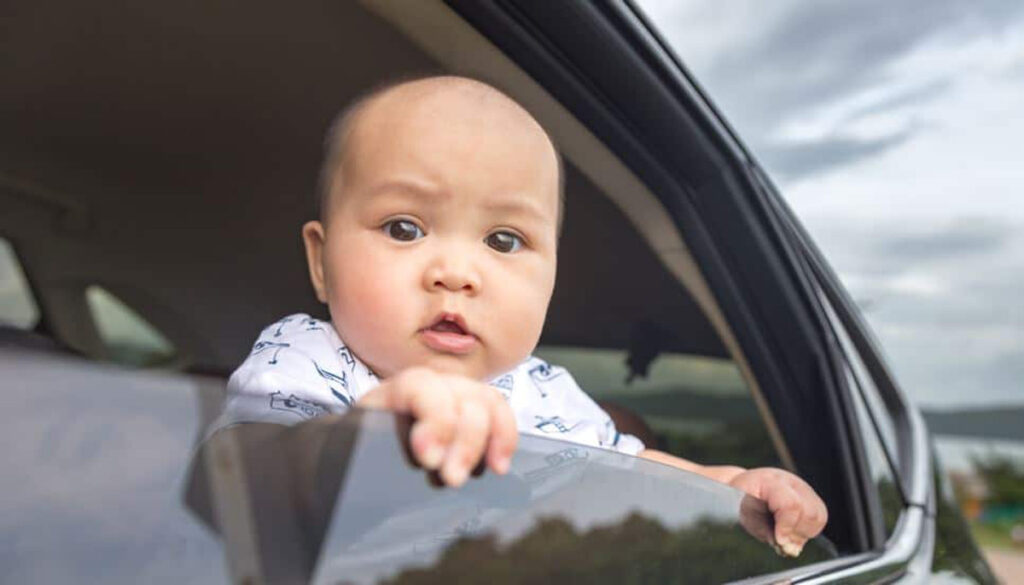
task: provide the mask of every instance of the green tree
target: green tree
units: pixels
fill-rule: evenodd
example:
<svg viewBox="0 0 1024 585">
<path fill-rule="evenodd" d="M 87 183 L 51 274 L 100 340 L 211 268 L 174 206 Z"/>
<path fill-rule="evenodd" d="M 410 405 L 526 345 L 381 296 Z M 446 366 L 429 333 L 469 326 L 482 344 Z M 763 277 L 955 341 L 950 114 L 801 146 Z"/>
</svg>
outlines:
<svg viewBox="0 0 1024 585">
<path fill-rule="evenodd" d="M 985 500 L 989 505 L 1016 508 L 1024 508 L 1024 468 L 1008 457 L 995 456 L 984 459 L 974 459 L 973 462 L 976 472 L 983 477 L 988 488 L 988 496 Z"/>
</svg>

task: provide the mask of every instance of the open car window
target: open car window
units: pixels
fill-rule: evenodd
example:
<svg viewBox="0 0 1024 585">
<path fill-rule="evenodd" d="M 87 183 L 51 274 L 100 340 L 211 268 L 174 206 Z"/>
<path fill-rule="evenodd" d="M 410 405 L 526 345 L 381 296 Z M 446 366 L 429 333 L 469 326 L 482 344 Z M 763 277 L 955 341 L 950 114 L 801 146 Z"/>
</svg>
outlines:
<svg viewBox="0 0 1024 585">
<path fill-rule="evenodd" d="M 657 582 L 724 582 L 786 571 L 834 556 L 825 540 L 813 540 L 798 559 L 781 558 L 770 545 L 771 517 L 763 502 L 701 476 L 612 451 L 524 434 L 507 476 L 486 473 L 457 490 L 436 487 L 422 471 L 407 462 L 400 440 L 408 422 L 387 412 L 355 410 L 335 423 L 288 428 L 267 424 L 238 425 L 219 432 L 208 441 L 196 462 L 220 461 L 238 472 L 232 478 L 218 477 L 217 467 L 198 462 L 190 491 L 194 508 L 207 519 L 217 518 L 228 550 L 248 547 L 268 579 L 310 579 L 316 583 L 411 583 L 460 582 L 460 575 L 512 574 L 511 582 L 624 582 L 638 571 Z M 294 462 L 303 458 L 319 461 L 305 472 Z M 238 501 L 251 502 L 251 513 L 236 510 Z M 253 537 L 273 532 L 273 538 Z"/>
</svg>

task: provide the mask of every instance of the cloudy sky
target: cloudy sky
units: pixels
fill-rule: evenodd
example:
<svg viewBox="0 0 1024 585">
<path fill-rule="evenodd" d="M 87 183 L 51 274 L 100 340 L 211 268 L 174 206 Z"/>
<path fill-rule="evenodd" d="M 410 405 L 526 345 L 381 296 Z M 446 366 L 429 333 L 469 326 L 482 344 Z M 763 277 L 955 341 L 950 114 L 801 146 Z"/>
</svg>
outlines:
<svg viewBox="0 0 1024 585">
<path fill-rule="evenodd" d="M 642 6 L 771 175 L 864 310 L 905 389 L 923 406 L 1024 404 L 1024 211 L 1024 3 L 1019 0 L 946 0 L 774 1 L 640 0 Z"/>
</svg>

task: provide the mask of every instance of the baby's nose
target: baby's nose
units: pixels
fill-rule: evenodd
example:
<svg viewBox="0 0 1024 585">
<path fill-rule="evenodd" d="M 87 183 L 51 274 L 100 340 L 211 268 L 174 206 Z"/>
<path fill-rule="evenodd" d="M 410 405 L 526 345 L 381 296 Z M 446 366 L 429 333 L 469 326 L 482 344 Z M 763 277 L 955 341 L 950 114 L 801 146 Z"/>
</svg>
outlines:
<svg viewBox="0 0 1024 585">
<path fill-rule="evenodd" d="M 472 266 L 470 260 L 450 254 L 438 258 L 424 274 L 424 285 L 429 290 L 445 290 L 455 292 L 464 292 L 475 295 L 480 289 L 480 278 L 478 273 Z"/>
</svg>

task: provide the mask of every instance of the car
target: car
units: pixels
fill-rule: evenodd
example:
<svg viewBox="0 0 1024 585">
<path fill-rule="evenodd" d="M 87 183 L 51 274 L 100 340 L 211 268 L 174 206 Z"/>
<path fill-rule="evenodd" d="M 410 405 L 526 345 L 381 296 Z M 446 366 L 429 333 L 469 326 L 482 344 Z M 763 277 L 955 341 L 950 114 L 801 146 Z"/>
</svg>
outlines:
<svg viewBox="0 0 1024 585">
<path fill-rule="evenodd" d="M 4 327 L 0 329 L 5 473 L 0 481 L 0 575 L 4 582 L 518 582 L 943 582 L 994 583 L 937 463 L 923 418 L 894 378 L 859 311 L 762 168 L 644 14 L 629 1 L 308 1 L 287 4 L 249 3 L 90 4 L 18 2 L 9 7 L 4 34 L 0 246 Z M 524 105 L 549 131 L 565 159 L 566 216 L 555 292 L 537 355 L 565 367 L 628 430 L 652 445 L 699 461 L 788 468 L 808 481 L 829 506 L 829 523 L 798 559 L 780 558 L 769 545 L 770 517 L 762 502 L 693 474 L 600 449 L 524 434 L 508 477 L 482 475 L 460 490 L 440 489 L 409 462 L 401 446 L 408 420 L 357 408 L 336 425 L 242 425 L 207 438 L 230 372 L 246 355 L 260 327 L 296 310 L 326 317 L 307 285 L 298 227 L 315 214 L 314 196 L 322 133 L 339 107 L 391 78 L 450 72 L 491 82 Z"/>
</svg>

